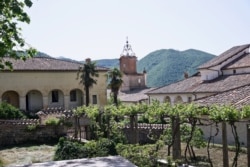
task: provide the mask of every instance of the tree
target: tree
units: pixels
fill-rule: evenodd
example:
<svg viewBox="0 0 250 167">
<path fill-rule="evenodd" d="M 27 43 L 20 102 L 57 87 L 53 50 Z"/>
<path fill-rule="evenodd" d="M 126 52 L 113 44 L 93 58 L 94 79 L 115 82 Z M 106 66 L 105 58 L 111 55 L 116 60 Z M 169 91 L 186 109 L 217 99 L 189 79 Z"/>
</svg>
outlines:
<svg viewBox="0 0 250 167">
<path fill-rule="evenodd" d="M 110 79 L 110 81 L 108 85 L 109 88 L 111 88 L 111 91 L 113 95 L 114 101 L 114 103 L 117 107 L 118 105 L 118 94 L 119 90 L 122 85 L 123 81 L 122 78 L 122 74 L 120 70 L 116 68 L 112 69 L 112 70 L 108 72 L 108 79 Z"/>
<path fill-rule="evenodd" d="M 1 0 L 0 3 L 0 69 L 4 69 L 6 67 L 12 69 L 12 65 L 10 61 L 4 61 L 3 58 L 7 56 L 16 59 L 20 59 L 24 60 L 28 57 L 33 56 L 36 54 L 36 50 L 30 47 L 27 48 L 29 49 L 24 49 L 27 45 L 21 35 L 21 28 L 16 25 L 19 23 L 30 23 L 30 19 L 26 12 L 24 10 L 25 6 L 31 8 L 32 4 L 31 0 Z"/>
<path fill-rule="evenodd" d="M 93 85 L 97 83 L 97 79 L 96 81 L 93 77 L 97 77 L 99 76 L 98 72 L 96 68 L 96 63 L 91 61 L 90 59 L 86 59 L 86 61 L 84 65 L 80 67 L 77 75 L 77 80 L 80 76 L 80 83 L 84 85 L 85 92 L 86 98 L 86 106 L 89 106 L 89 89 L 94 86 Z"/>
</svg>

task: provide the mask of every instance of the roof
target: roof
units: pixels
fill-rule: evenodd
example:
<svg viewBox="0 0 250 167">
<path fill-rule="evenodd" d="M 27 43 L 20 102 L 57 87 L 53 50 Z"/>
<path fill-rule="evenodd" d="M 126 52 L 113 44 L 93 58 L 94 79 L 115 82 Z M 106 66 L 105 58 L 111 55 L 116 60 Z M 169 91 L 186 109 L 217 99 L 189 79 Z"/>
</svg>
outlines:
<svg viewBox="0 0 250 167">
<path fill-rule="evenodd" d="M 41 163 L 37 163 L 25 165 L 17 165 L 17 167 L 67 167 L 83 167 L 81 166 L 88 167 L 128 167 L 136 167 L 136 166 L 127 160 L 120 156 L 110 156 L 106 157 L 88 158 L 81 159 L 67 160 L 60 161 L 56 161 Z"/>
<path fill-rule="evenodd" d="M 79 62 L 75 61 L 70 61 L 52 58 L 44 57 L 37 57 L 29 58 L 26 60 L 25 61 L 21 60 L 17 60 L 10 58 L 6 57 L 5 56 L 4 61 L 10 61 L 12 64 L 14 70 L 17 71 L 60 71 L 77 71 L 79 70 L 79 66 L 82 66 L 83 64 Z M 97 69 L 97 70 L 102 71 L 106 71 L 109 69 L 107 68 L 98 66 Z"/>
<path fill-rule="evenodd" d="M 247 53 L 245 54 L 239 58 L 233 61 L 221 69 L 223 69 L 223 70 L 227 69 L 231 69 L 242 68 L 250 67 L 250 53 Z"/>
<path fill-rule="evenodd" d="M 188 78 L 184 80 L 165 86 L 156 89 L 148 92 L 147 94 L 163 94 L 190 93 L 215 93 L 222 92 L 233 89 L 250 84 L 250 74 L 238 74 L 236 75 L 232 75 L 222 76 L 211 81 L 203 82 L 201 80 L 200 76 L 196 76 Z"/>
<path fill-rule="evenodd" d="M 233 56 L 238 53 L 244 50 L 249 47 L 250 47 L 250 44 L 246 44 L 246 45 L 235 46 L 228 50 L 216 57 L 200 66 L 197 68 L 200 69 L 209 68 L 220 64 Z"/>
<path fill-rule="evenodd" d="M 145 88 L 147 89 L 132 90 L 134 91 L 124 92 L 119 92 L 118 97 L 122 102 L 132 102 L 134 103 L 139 102 L 143 100 L 147 100 L 148 98 L 149 97 L 145 94 L 149 91 L 153 89 L 151 88 Z"/>
<path fill-rule="evenodd" d="M 232 90 L 225 91 L 225 92 L 214 95 L 207 97 L 202 98 L 194 101 L 196 103 L 203 106 L 207 106 L 215 104 L 220 105 L 222 105 L 227 104 L 237 106 L 235 107 L 240 108 L 245 105 L 249 105 L 250 103 L 250 85 L 246 85 Z"/>
</svg>

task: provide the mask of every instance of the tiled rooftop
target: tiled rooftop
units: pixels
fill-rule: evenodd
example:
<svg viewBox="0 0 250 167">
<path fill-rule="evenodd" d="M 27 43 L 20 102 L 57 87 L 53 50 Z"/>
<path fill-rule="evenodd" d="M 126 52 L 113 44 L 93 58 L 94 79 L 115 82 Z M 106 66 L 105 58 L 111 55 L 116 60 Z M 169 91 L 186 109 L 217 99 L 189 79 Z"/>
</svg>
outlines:
<svg viewBox="0 0 250 167">
<path fill-rule="evenodd" d="M 195 103 L 196 103 L 203 106 L 208 106 L 214 104 L 222 105 L 227 104 L 233 105 L 239 108 L 247 104 L 250 104 L 250 85 L 248 85 L 246 86 L 240 87 L 236 89 L 231 90 L 221 93 L 207 97 L 196 100 Z"/>
<path fill-rule="evenodd" d="M 120 100 L 124 102 L 139 102 L 139 101 L 148 99 L 148 96 L 144 93 L 146 93 L 151 90 L 153 90 L 152 88 L 149 88 L 145 89 L 141 89 L 133 91 L 127 92 L 128 93 L 121 92 L 120 91 L 118 95 Z"/>
<path fill-rule="evenodd" d="M 214 66 L 218 65 L 223 62 L 230 58 L 236 54 L 250 47 L 250 44 L 246 44 L 246 45 L 235 46 L 216 57 L 204 64 L 200 66 L 199 65 L 199 69 L 209 68 Z"/>
<path fill-rule="evenodd" d="M 36 71 L 75 71 L 79 69 L 79 66 L 83 65 L 82 63 L 75 61 L 70 61 L 57 59 L 53 58 L 43 57 L 39 57 L 29 58 L 25 61 L 8 58 L 5 57 L 4 60 L 6 61 L 10 61 L 12 64 L 14 70 L 17 71 L 31 71 L 29 70 Z M 107 71 L 108 69 L 109 68 L 101 67 L 97 67 L 97 70 L 103 71 Z"/>
<path fill-rule="evenodd" d="M 200 78 L 200 76 L 196 76 L 188 78 L 184 80 L 165 86 L 159 88 L 148 92 L 148 94 L 152 94 L 179 93 L 211 93 L 222 92 L 244 86 L 250 84 L 250 74 L 240 74 L 236 75 L 232 75 L 222 76 L 214 80 L 207 82 L 202 82 Z"/>
<path fill-rule="evenodd" d="M 245 54 L 241 57 L 238 59 L 237 59 L 224 67 L 223 66 L 224 71 L 226 69 L 232 69 L 241 68 L 250 67 L 250 53 L 247 53 Z"/>
</svg>

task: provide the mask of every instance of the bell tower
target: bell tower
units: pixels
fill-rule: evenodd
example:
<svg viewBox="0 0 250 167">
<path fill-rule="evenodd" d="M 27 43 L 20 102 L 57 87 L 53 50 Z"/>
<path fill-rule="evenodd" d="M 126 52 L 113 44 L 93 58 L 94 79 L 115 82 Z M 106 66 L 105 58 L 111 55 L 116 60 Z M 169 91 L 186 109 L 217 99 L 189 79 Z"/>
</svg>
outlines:
<svg viewBox="0 0 250 167">
<path fill-rule="evenodd" d="M 128 37 L 122 51 L 119 61 L 120 61 L 120 70 L 123 74 L 122 81 L 123 79 L 123 85 L 122 83 L 121 91 L 125 92 L 126 91 L 132 91 L 138 89 L 142 89 L 146 88 L 146 72 L 144 69 L 143 73 L 137 73 L 137 68 L 136 66 L 137 62 L 137 58 L 134 53 L 131 46 L 128 41 Z"/>
<path fill-rule="evenodd" d="M 131 46 L 128 41 L 128 37 L 126 40 L 126 44 L 125 44 L 119 60 L 120 62 L 120 68 L 121 72 L 123 72 L 125 74 L 136 74 L 137 72 L 136 65 L 137 61 L 137 57 L 136 57 L 134 52 L 133 51 Z"/>
</svg>

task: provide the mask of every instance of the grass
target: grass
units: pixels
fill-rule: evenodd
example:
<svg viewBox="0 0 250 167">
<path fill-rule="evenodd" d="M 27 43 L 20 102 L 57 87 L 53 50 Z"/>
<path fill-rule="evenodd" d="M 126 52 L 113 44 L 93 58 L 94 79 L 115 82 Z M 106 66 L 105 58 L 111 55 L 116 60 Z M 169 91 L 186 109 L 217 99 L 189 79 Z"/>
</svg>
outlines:
<svg viewBox="0 0 250 167">
<path fill-rule="evenodd" d="M 22 146 L 5 148 L 0 150 L 0 167 L 2 166 L 11 165 L 24 165 L 28 164 L 41 162 L 52 161 L 53 159 L 55 148 L 55 146 L 45 145 L 24 145 Z"/>
</svg>

